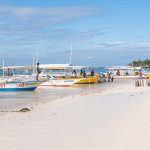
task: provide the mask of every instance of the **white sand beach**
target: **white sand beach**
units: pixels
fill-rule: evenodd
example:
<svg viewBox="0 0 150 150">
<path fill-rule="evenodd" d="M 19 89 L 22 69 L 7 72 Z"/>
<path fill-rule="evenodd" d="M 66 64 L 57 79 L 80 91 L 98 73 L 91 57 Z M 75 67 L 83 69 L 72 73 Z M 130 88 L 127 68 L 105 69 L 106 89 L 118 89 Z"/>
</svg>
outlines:
<svg viewBox="0 0 150 150">
<path fill-rule="evenodd" d="M 0 116 L 0 149 L 3 150 L 150 150 L 150 97 L 149 90 L 150 92 L 150 87 L 146 86 L 138 87 L 134 87 L 134 84 L 124 84 L 122 85 L 116 86 L 105 91 L 93 92 L 88 94 L 79 94 L 75 96 L 71 96 L 66 98 L 61 98 L 54 102 L 44 104 L 37 107 L 33 108 L 33 110 L 28 112 L 15 112 L 13 113 L 9 112 L 4 114 Z"/>
</svg>

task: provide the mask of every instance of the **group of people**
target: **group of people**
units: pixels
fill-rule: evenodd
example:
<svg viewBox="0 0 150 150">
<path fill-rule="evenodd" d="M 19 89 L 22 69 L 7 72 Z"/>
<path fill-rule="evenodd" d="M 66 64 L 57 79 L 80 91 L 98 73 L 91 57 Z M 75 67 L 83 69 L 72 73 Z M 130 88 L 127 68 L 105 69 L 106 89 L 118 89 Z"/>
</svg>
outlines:
<svg viewBox="0 0 150 150">
<path fill-rule="evenodd" d="M 39 74 L 41 73 L 40 66 L 39 68 L 40 63 L 37 63 L 36 70 L 36 80 L 39 80 Z M 106 77 L 108 81 L 108 82 L 113 81 L 113 74 L 109 73 L 107 73 L 107 77 Z M 83 71 L 81 68 L 80 72 L 80 76 L 86 77 L 87 75 L 84 69 Z M 77 73 L 76 70 L 73 70 L 72 73 L 74 76 L 75 77 L 77 77 Z M 93 77 L 94 75 L 94 70 L 92 69 L 90 73 L 90 76 Z M 12 74 L 11 75 L 10 70 L 8 67 L 7 74 L 9 76 L 13 75 Z"/>
<path fill-rule="evenodd" d="M 113 82 L 114 78 L 114 76 L 111 72 L 107 72 L 107 81 L 109 82 Z"/>
<path fill-rule="evenodd" d="M 86 77 L 86 73 L 84 69 L 84 72 L 81 68 L 80 72 L 80 76 Z M 76 77 L 77 77 L 77 75 L 76 70 L 73 70 L 72 74 Z"/>
<path fill-rule="evenodd" d="M 40 79 L 39 78 L 39 74 L 41 73 L 41 71 L 39 67 L 39 63 L 37 63 L 36 74 L 37 72 L 36 76 L 36 80 Z M 10 69 L 9 67 L 7 70 L 7 76 L 9 77 L 13 75 L 13 73 Z"/>
<path fill-rule="evenodd" d="M 86 73 L 84 69 L 84 72 L 81 68 L 80 72 L 80 76 L 86 77 Z"/>
<path fill-rule="evenodd" d="M 84 69 L 84 72 L 81 68 L 80 72 L 80 76 L 86 77 L 86 73 Z M 92 78 L 94 75 L 94 70 L 92 68 L 91 72 L 90 76 L 91 75 Z"/>
<path fill-rule="evenodd" d="M 39 75 L 41 72 L 40 68 L 39 67 L 39 63 L 37 63 L 36 72 L 36 80 L 39 80 Z M 85 70 L 82 70 L 81 68 L 80 72 L 80 76 L 86 77 L 87 76 Z M 73 76 L 76 77 L 77 77 L 77 73 L 75 69 L 72 71 Z M 91 73 L 91 77 L 95 76 L 94 75 L 94 70 L 92 68 Z"/>
<path fill-rule="evenodd" d="M 7 71 L 7 76 L 9 77 L 13 75 L 13 72 L 10 71 L 10 68 L 8 68 Z"/>
<path fill-rule="evenodd" d="M 37 63 L 36 74 L 37 72 L 36 79 L 37 81 L 39 79 L 39 75 L 41 72 L 40 68 L 39 67 L 39 63 Z M 85 70 L 80 69 L 82 70 L 80 70 L 80 75 L 84 77 L 86 77 L 87 76 Z M 73 70 L 72 73 L 74 77 L 77 77 L 77 73 L 76 70 Z M 95 76 L 94 75 L 94 70 L 92 68 L 91 73 L 91 77 Z"/>
</svg>

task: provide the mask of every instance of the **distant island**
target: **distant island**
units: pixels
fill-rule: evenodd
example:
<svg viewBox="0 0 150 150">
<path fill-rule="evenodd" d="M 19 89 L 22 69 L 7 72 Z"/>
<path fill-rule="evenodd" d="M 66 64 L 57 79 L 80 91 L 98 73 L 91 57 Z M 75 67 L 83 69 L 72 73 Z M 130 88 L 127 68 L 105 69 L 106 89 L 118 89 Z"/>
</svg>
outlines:
<svg viewBox="0 0 150 150">
<path fill-rule="evenodd" d="M 140 60 L 135 60 L 128 64 L 130 66 L 139 67 L 140 66 L 144 68 L 150 68 L 150 60 L 148 59 L 142 60 L 138 59 Z"/>
</svg>

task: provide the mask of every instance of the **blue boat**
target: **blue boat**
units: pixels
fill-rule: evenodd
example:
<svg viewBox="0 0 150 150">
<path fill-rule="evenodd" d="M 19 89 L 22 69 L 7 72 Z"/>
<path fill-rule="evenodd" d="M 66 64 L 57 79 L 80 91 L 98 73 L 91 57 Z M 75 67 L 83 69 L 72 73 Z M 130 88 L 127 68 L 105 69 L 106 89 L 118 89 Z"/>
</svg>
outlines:
<svg viewBox="0 0 150 150">
<path fill-rule="evenodd" d="M 16 91 L 14 92 L 21 91 L 32 91 L 36 89 L 41 83 L 40 81 L 23 81 L 25 82 L 21 81 L 7 81 L 3 82 L 0 82 L 0 92 L 11 92 Z"/>
</svg>

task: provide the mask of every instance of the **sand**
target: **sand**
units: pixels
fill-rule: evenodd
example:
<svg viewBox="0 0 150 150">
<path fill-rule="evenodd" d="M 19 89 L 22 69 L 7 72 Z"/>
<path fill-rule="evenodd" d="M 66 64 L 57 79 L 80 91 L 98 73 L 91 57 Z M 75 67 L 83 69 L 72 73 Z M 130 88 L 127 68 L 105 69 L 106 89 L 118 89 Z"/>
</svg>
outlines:
<svg viewBox="0 0 150 150">
<path fill-rule="evenodd" d="M 150 94 L 149 96 L 150 87 L 146 86 L 140 87 L 136 87 L 132 84 L 125 84 L 110 88 L 105 91 L 94 92 L 87 94 L 80 94 L 75 96 L 71 96 L 66 98 L 59 99 L 50 103 L 44 104 L 39 106 L 28 112 L 22 112 L 6 113 L 0 116 L 0 149 L 3 150 L 149 150 L 150 148 Z"/>
</svg>

